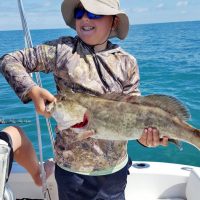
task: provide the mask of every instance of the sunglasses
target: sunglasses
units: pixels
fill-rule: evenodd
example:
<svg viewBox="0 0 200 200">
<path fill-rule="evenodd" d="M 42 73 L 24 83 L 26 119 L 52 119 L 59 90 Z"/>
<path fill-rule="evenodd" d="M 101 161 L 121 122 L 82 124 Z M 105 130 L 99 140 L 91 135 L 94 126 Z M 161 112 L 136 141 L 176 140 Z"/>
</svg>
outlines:
<svg viewBox="0 0 200 200">
<path fill-rule="evenodd" d="M 103 17 L 105 15 L 97 15 L 92 13 L 88 11 L 83 8 L 76 8 L 74 12 L 74 18 L 77 19 L 81 19 L 84 15 L 86 13 L 88 18 L 91 19 L 99 19 Z"/>
</svg>

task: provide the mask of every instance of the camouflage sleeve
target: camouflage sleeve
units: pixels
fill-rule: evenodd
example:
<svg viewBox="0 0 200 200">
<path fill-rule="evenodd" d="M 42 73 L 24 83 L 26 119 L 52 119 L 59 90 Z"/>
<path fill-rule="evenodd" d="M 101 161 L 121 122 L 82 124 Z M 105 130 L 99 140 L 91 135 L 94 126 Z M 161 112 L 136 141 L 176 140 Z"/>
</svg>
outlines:
<svg viewBox="0 0 200 200">
<path fill-rule="evenodd" d="M 140 96 L 141 94 L 139 88 L 140 78 L 138 65 L 136 60 L 133 56 L 128 62 L 125 63 L 129 66 L 125 69 L 127 69 L 127 81 L 123 89 L 124 89 L 123 92 L 125 94 L 136 96 Z"/>
<path fill-rule="evenodd" d="M 35 72 L 43 71 L 43 72 L 47 73 L 52 71 L 56 64 L 56 46 L 52 45 L 48 45 L 44 44 L 46 45 L 39 45 L 33 48 L 29 48 L 4 55 L 1 59 L 0 66 L 0 71 L 10 85 L 21 100 L 25 103 L 29 102 L 30 100 L 27 94 L 33 86 L 37 85 L 36 84 L 32 79 L 30 76 L 30 73 Z"/>
</svg>

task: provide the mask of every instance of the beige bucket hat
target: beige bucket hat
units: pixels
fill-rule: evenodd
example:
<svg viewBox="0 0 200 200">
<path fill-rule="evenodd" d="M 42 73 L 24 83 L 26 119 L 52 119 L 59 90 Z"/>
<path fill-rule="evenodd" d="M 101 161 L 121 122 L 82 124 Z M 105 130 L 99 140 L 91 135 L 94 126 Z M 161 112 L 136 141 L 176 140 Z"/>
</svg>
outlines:
<svg viewBox="0 0 200 200">
<path fill-rule="evenodd" d="M 119 39 L 123 39 L 127 36 L 129 28 L 129 20 L 127 15 L 121 10 L 120 9 L 119 4 L 119 0 L 64 0 L 61 6 L 61 9 L 63 17 L 67 25 L 72 28 L 75 29 L 74 9 L 77 7 L 80 2 L 81 2 L 84 8 L 88 11 L 98 15 L 114 15 L 118 16 L 120 20 L 118 25 L 116 29 L 112 31 L 109 37 L 118 37 Z"/>
</svg>

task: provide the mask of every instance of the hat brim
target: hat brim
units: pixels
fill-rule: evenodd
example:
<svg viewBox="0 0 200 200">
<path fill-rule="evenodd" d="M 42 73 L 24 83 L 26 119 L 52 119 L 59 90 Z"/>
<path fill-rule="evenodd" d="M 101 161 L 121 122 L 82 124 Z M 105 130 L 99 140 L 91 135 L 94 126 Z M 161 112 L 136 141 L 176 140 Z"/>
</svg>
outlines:
<svg viewBox="0 0 200 200">
<path fill-rule="evenodd" d="M 112 8 L 101 3 L 97 1 L 95 2 L 95 6 L 94 4 L 94 0 L 64 0 L 61 6 L 61 11 L 66 24 L 70 27 L 76 30 L 75 24 L 74 13 L 74 9 L 79 5 L 77 4 L 82 3 L 83 7 L 90 12 L 101 15 L 114 15 L 118 16 L 119 20 L 119 23 L 115 30 L 112 31 L 110 35 L 110 39 L 112 37 L 118 37 L 119 39 L 123 39 L 127 36 L 129 28 L 129 21 L 128 17 L 124 12 L 114 8 Z"/>
</svg>

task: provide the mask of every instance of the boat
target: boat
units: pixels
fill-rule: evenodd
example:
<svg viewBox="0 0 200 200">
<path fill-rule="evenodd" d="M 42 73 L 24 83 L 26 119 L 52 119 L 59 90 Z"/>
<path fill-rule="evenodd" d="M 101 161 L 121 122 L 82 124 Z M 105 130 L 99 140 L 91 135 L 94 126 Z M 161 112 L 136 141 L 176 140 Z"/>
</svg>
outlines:
<svg viewBox="0 0 200 200">
<path fill-rule="evenodd" d="M 132 165 L 129 169 L 130 173 L 128 177 L 126 190 L 125 191 L 126 200 L 200 200 L 200 167 L 170 163 L 158 162 L 136 161 L 132 161 Z M 29 173 L 21 166 L 14 162 L 9 179 L 4 188 L 4 180 L 2 184 L 0 178 L 0 194 L 4 190 L 3 196 L 0 200 L 12 200 L 19 199 L 17 200 L 28 199 L 38 199 L 59 200 L 58 195 L 56 182 L 53 173 L 47 180 L 47 193 L 45 198 L 42 188 L 35 185 Z M 20 12 L 22 20 L 22 24 L 25 32 L 26 43 L 28 47 L 32 46 L 32 42 L 30 36 L 24 16 L 22 4 L 21 0 L 18 0 Z M 1 163 L 0 161 L 0 172 L 2 172 Z M 1 162 L 1 156 L 0 159 Z"/>
<path fill-rule="evenodd" d="M 127 185 L 125 193 L 126 197 L 126 200 L 200 200 L 200 168 L 193 166 L 177 164 L 170 163 L 154 162 L 132 161 L 132 165 L 130 168 L 130 174 L 128 177 Z M 14 162 L 9 180 L 6 186 L 7 199 L 3 200 L 22 199 L 43 199 L 43 195 L 41 187 L 36 186 L 33 181 L 31 177 L 26 170 Z M 54 200 L 58 200 L 58 196 L 56 183 L 53 173 L 47 180 L 48 196 L 50 196 L 46 199 Z"/>
</svg>

